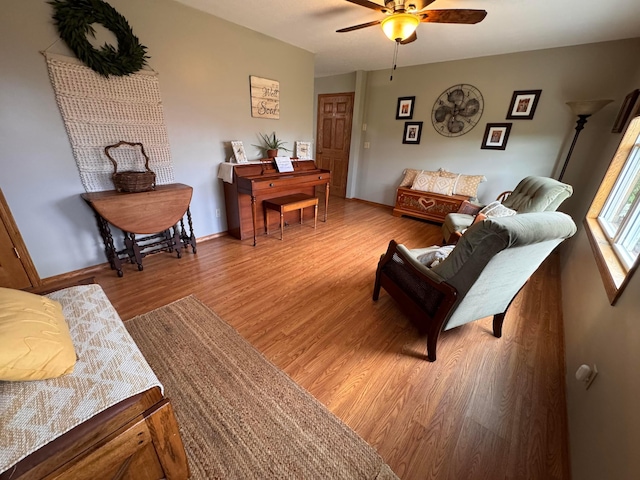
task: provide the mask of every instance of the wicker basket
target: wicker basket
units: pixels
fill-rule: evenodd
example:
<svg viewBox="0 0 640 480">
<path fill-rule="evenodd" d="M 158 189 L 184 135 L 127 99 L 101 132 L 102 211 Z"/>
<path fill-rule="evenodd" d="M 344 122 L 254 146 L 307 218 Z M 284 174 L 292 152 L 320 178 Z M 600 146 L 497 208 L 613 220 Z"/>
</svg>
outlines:
<svg viewBox="0 0 640 480">
<path fill-rule="evenodd" d="M 121 141 L 116 144 L 108 146 L 104 149 L 105 154 L 114 165 L 114 171 L 112 178 L 115 187 L 118 192 L 126 192 L 133 193 L 154 190 L 156 182 L 156 176 L 154 172 L 149 169 L 149 159 L 145 152 L 143 145 L 140 143 L 133 143 Z M 108 153 L 113 148 L 119 147 L 122 145 L 139 146 L 145 159 L 145 172 L 129 171 L 117 172 L 117 161 Z"/>
</svg>

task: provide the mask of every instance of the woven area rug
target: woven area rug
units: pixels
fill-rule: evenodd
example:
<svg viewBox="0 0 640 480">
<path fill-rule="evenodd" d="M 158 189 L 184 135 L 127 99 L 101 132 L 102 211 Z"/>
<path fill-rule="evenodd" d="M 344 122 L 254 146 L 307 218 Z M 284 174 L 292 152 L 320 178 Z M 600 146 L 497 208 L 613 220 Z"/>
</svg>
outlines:
<svg viewBox="0 0 640 480">
<path fill-rule="evenodd" d="M 373 448 L 284 373 L 273 365 L 212 311 L 198 300 L 191 296 L 128 321 L 125 325 L 162 383 L 174 407 L 187 453 L 193 479 L 398 479 Z"/>
</svg>

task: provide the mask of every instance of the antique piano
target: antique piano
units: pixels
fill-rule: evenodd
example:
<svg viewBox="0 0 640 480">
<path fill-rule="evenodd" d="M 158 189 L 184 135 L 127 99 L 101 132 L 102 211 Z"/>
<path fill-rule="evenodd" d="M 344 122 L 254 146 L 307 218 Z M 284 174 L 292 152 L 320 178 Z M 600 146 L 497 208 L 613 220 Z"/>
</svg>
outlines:
<svg viewBox="0 0 640 480">
<path fill-rule="evenodd" d="M 278 173 L 271 159 L 261 161 L 257 163 L 233 164 L 233 183 L 223 182 L 224 188 L 228 231 L 231 235 L 242 240 L 253 236 L 255 247 L 257 232 L 265 230 L 262 204 L 263 200 L 282 196 L 294 193 L 304 193 L 310 195 L 315 195 L 316 187 L 324 185 L 325 194 L 324 219 L 326 222 L 331 174 L 330 170 L 318 169 L 313 160 L 293 160 L 294 172 Z M 286 213 L 285 221 L 293 221 L 299 213 L 294 211 Z M 309 210 L 307 214 L 311 216 L 313 212 Z"/>
</svg>

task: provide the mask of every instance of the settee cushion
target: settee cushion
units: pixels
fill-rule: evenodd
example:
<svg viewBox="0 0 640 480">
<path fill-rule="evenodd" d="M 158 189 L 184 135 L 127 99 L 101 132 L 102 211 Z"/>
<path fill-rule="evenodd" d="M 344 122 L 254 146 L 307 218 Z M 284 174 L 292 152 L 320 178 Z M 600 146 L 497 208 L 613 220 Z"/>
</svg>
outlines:
<svg viewBox="0 0 640 480">
<path fill-rule="evenodd" d="M 0 288 L 0 380 L 11 381 L 40 380 L 58 377 L 72 372 L 76 361 L 76 355 L 67 324 L 63 315 L 60 303 L 41 296 L 9 288 Z"/>
<path fill-rule="evenodd" d="M 411 188 L 415 190 L 435 193 L 443 195 L 452 195 L 455 179 L 446 177 L 441 177 L 436 171 L 435 175 L 431 172 L 419 172 L 417 175 Z"/>
</svg>

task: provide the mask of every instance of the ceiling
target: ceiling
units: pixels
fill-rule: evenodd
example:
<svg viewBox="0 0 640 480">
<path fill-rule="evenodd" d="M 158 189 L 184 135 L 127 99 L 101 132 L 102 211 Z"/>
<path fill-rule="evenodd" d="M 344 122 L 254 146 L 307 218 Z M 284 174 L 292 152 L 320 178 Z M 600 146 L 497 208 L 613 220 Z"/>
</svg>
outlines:
<svg viewBox="0 0 640 480">
<path fill-rule="evenodd" d="M 422 23 L 417 28 L 418 41 L 400 46 L 397 63 L 398 67 L 468 58 L 629 38 L 640 36 L 640 0 L 435 0 L 428 9 L 459 8 L 483 9 L 489 12 L 483 22 L 475 25 L 465 25 Z M 182 3 L 315 53 L 315 75 L 319 77 L 363 70 L 367 71 L 390 68 L 392 64 L 394 43 L 386 38 L 378 25 L 347 33 L 335 33 L 338 29 L 381 19 L 385 14 L 342 0 L 253 0 L 234 1 L 212 0 L 176 0 Z M 424 0 L 411 0 L 419 8 Z M 384 0 L 371 0 L 382 5 Z"/>
</svg>

